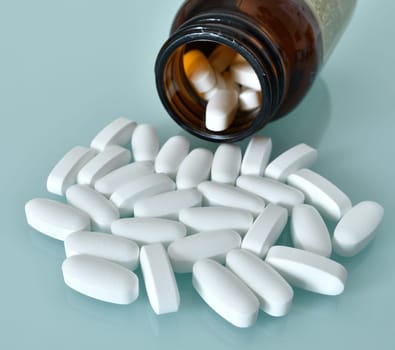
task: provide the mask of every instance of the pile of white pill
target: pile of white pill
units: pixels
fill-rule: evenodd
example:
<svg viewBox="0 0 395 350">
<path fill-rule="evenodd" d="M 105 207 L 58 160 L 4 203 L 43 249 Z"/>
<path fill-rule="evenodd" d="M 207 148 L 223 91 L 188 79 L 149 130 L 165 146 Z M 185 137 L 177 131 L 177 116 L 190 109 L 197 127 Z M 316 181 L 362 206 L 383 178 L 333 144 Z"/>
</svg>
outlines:
<svg viewBox="0 0 395 350">
<path fill-rule="evenodd" d="M 257 75 L 252 67 L 247 60 L 230 47 L 223 45 L 218 45 L 207 58 L 201 51 L 196 49 L 186 52 L 183 57 L 183 62 L 185 74 L 194 89 L 200 97 L 207 101 L 205 119 L 205 125 L 207 129 L 218 132 L 223 131 L 230 127 L 235 119 L 237 111 L 246 112 L 250 112 L 260 107 L 262 98 L 261 86 Z"/>
<path fill-rule="evenodd" d="M 64 242 L 66 258 L 62 266 L 64 281 L 71 288 L 87 296 L 115 304 L 130 304 L 139 297 L 139 279 L 133 271 L 140 265 L 150 305 L 157 314 L 176 312 L 180 304 L 180 295 L 174 273 L 192 273 L 192 283 L 197 292 L 216 313 L 237 327 L 249 327 L 256 321 L 259 309 L 272 316 L 285 316 L 293 303 L 293 286 L 325 295 L 338 295 L 344 291 L 347 269 L 330 258 L 332 250 L 341 256 L 353 256 L 362 250 L 374 236 L 383 216 L 383 208 L 375 202 L 365 201 L 353 206 L 346 194 L 324 177 L 308 169 L 317 157 L 317 151 L 304 144 L 299 144 L 270 161 L 272 143 L 270 138 L 255 136 L 251 138 L 244 154 L 237 144 L 220 144 L 214 153 L 204 148 L 190 149 L 189 141 L 184 136 L 173 136 L 160 147 L 155 128 L 146 124 L 138 124 L 125 118 L 118 118 L 100 131 L 88 147 L 75 146 L 56 164 L 47 179 L 47 191 L 66 197 L 67 203 L 41 198 L 30 200 L 25 207 L 27 222 L 37 231 Z M 275 245 L 289 219 L 294 247 Z M 331 238 L 322 216 L 338 222 Z M 131 143 L 131 152 L 126 146 Z"/>
</svg>

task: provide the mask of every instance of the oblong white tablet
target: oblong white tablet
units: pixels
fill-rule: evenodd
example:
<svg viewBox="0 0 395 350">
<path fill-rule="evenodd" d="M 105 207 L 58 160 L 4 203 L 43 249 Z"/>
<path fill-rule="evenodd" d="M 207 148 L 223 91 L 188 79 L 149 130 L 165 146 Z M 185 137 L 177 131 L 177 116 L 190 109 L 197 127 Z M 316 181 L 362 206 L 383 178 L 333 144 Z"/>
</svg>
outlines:
<svg viewBox="0 0 395 350">
<path fill-rule="evenodd" d="M 210 181 L 206 181 L 199 184 L 197 188 L 203 195 L 205 204 L 209 206 L 220 206 L 229 207 L 246 210 L 250 212 L 255 216 L 259 215 L 265 207 L 265 201 L 260 197 L 244 190 L 231 185 L 218 183 Z"/>
<path fill-rule="evenodd" d="M 286 315 L 291 307 L 293 296 L 293 289 L 280 274 L 267 263 L 255 255 L 243 249 L 234 249 L 229 252 L 226 257 L 226 266 L 240 278 L 255 294 L 258 298 L 261 309 L 269 315 L 277 317 Z"/>
<path fill-rule="evenodd" d="M 77 176 L 77 182 L 80 184 L 84 184 L 93 186 L 97 180 L 115 169 L 125 165 L 130 162 L 131 156 L 130 151 L 126 149 L 116 145 L 111 145 L 106 147 L 104 151 L 99 153 L 92 159 L 82 167 Z"/>
<path fill-rule="evenodd" d="M 256 73 L 250 64 L 245 60 L 237 61 L 233 63 L 230 67 L 230 71 L 234 81 L 243 86 L 259 91 L 261 90 L 261 87 L 259 79 Z"/>
<path fill-rule="evenodd" d="M 245 210 L 222 207 L 200 207 L 196 208 L 188 208 L 180 211 L 179 216 L 179 220 L 186 225 L 188 230 L 192 232 L 219 230 L 233 230 L 243 235 L 244 235 L 251 226 L 253 222 L 253 218 L 252 214 Z"/>
<path fill-rule="evenodd" d="M 155 171 L 158 173 L 163 173 L 171 177 L 171 178 L 175 178 L 179 167 L 181 163 L 187 155 L 190 147 L 190 143 L 186 137 L 177 135 L 179 136 L 174 136 L 168 139 L 164 145 L 161 148 L 155 160 Z"/>
<path fill-rule="evenodd" d="M 241 241 L 240 235 L 234 231 L 230 230 L 221 230 L 217 231 L 208 231 L 197 233 L 175 241 L 170 244 L 168 248 L 168 254 L 175 272 L 180 273 L 187 273 L 192 272 L 193 264 L 199 260 L 207 258 L 213 259 L 223 264 L 225 261 L 226 254 L 232 249 L 240 247 Z"/>
<path fill-rule="evenodd" d="M 241 175 L 251 175 L 262 176 L 264 172 L 266 166 L 269 160 L 272 150 L 272 142 L 271 138 L 256 135 L 251 138 L 245 151 L 241 165 Z"/>
<path fill-rule="evenodd" d="M 311 204 L 325 216 L 336 221 L 340 219 L 353 205 L 347 195 L 342 192 L 338 187 L 325 178 L 309 169 L 302 169 L 290 175 L 287 180 L 288 184 L 302 191 L 305 195 L 306 199 L 306 203 Z"/>
<path fill-rule="evenodd" d="M 232 62 L 236 54 L 235 50 L 225 45 L 219 45 L 211 52 L 208 58 L 209 63 L 210 63 L 214 70 L 221 73 L 227 69 L 228 67 Z"/>
<path fill-rule="evenodd" d="M 182 223 L 172 220 L 157 218 L 125 218 L 113 222 L 111 226 L 111 230 L 114 235 L 121 236 L 132 240 L 141 245 L 160 243 L 166 245 L 175 240 L 182 238 L 186 235 L 186 227 Z"/>
<path fill-rule="evenodd" d="M 70 234 L 79 231 L 83 231 L 90 230 L 90 217 L 82 211 L 70 205 L 48 199 L 40 198 L 36 198 L 27 202 L 25 206 L 25 213 L 28 224 L 36 230 L 48 236 L 62 241 Z"/>
<path fill-rule="evenodd" d="M 272 203 L 286 208 L 290 211 L 295 205 L 300 204 L 304 202 L 304 194 L 299 190 L 272 179 L 265 178 L 257 176 L 249 175 L 243 175 L 238 178 L 236 182 L 237 186 L 257 195 L 262 197 L 267 201 Z"/>
<path fill-rule="evenodd" d="M 55 166 L 50 173 L 47 179 L 47 190 L 52 193 L 63 196 L 68 187 L 76 183 L 77 179 L 77 175 L 81 168 L 88 162 L 96 155 L 96 151 L 90 148 L 80 146 L 76 146 L 69 151 Z"/>
<path fill-rule="evenodd" d="M 140 263 L 148 298 L 155 313 L 159 315 L 178 311 L 180 301 L 180 297 L 177 284 L 175 278 L 169 259 L 165 250 L 161 244 L 154 244 L 152 245 L 146 245 L 141 248 Z"/>
<path fill-rule="evenodd" d="M 129 239 L 105 233 L 82 231 L 83 232 L 78 232 L 68 235 L 64 241 L 65 252 L 67 257 L 83 254 L 90 255 L 106 259 L 130 269 L 133 270 L 138 267 L 139 259 L 139 248 L 136 243 Z"/>
<path fill-rule="evenodd" d="M 66 259 L 62 265 L 62 270 L 65 283 L 71 288 L 84 295 L 106 302 L 118 304 L 129 304 L 135 301 L 139 294 L 139 288 L 138 277 L 131 271 L 124 267 L 102 258 L 86 255 L 75 255 Z"/>
<path fill-rule="evenodd" d="M 129 143 L 131 139 L 133 133 L 137 125 L 135 122 L 123 117 L 121 117 L 116 119 L 109 124 L 100 131 L 94 138 L 91 142 L 91 147 L 99 151 L 103 151 L 107 146 L 112 145 L 116 145 L 123 146 Z"/>
<path fill-rule="evenodd" d="M 283 246 L 273 246 L 268 252 L 265 261 L 271 265 L 293 286 L 320 294 L 331 295 L 337 295 L 342 293 L 344 289 L 347 276 L 347 271 L 343 266 L 336 262 L 320 255 L 300 249 Z"/>
<path fill-rule="evenodd" d="M 261 105 L 262 96 L 260 91 L 257 91 L 253 89 L 247 88 L 242 88 L 238 98 L 239 100 L 239 107 L 241 111 L 251 111 L 257 108 Z"/>
<path fill-rule="evenodd" d="M 376 230 L 383 218 L 384 210 L 380 204 L 370 201 L 364 201 L 356 205 L 344 215 L 335 228 L 333 238 L 333 247 L 336 253 L 343 256 L 353 256 L 360 252 L 375 236 Z"/>
<path fill-rule="evenodd" d="M 286 151 L 280 155 L 267 165 L 265 172 L 265 176 L 275 179 L 279 181 L 285 181 L 290 174 L 302 168 L 307 168 L 311 166 L 317 158 L 318 151 L 313 148 L 303 143 L 290 148 Z"/>
<path fill-rule="evenodd" d="M 78 208 L 87 214 L 91 218 L 92 224 L 92 228 L 99 231 L 110 232 L 110 227 L 112 222 L 118 219 L 120 215 L 118 210 L 115 205 L 98 192 L 86 185 L 72 185 L 66 192 L 66 197 L 68 202 L 72 205 Z"/>
<path fill-rule="evenodd" d="M 329 232 L 325 223 L 318 211 L 312 206 L 304 204 L 301 204 L 294 207 L 292 211 L 290 231 L 291 231 L 291 237 L 295 247 L 301 249 L 313 252 L 322 256 L 329 257 L 332 251 L 332 246 Z"/>
<path fill-rule="evenodd" d="M 233 185 L 235 182 L 239 174 L 242 156 L 242 153 L 240 147 L 234 144 L 228 144 L 224 143 L 219 145 L 214 155 L 211 171 L 211 180 L 216 182 L 229 184 Z"/>
<path fill-rule="evenodd" d="M 197 292 L 208 305 L 218 314 L 236 327 L 245 328 L 252 326 L 256 321 L 259 309 L 259 301 L 246 285 L 228 269 L 211 259 L 203 259 L 194 264 L 193 268 L 192 283 Z"/>
<path fill-rule="evenodd" d="M 147 162 L 134 162 L 114 170 L 96 181 L 94 186 L 96 191 L 97 191 L 108 197 L 110 196 L 121 187 L 128 183 L 133 181 L 140 177 L 148 175 L 153 173 L 153 167 L 151 163 Z"/>
<path fill-rule="evenodd" d="M 132 136 L 131 142 L 131 146 L 135 162 L 136 161 L 154 161 L 159 151 L 159 142 L 157 133 L 155 128 L 148 124 L 141 124 L 136 127 Z"/>
<path fill-rule="evenodd" d="M 121 217 L 133 215 L 134 205 L 138 200 L 156 195 L 160 193 L 171 191 L 175 189 L 175 184 L 166 174 L 151 174 L 146 176 L 140 177 L 120 187 L 111 195 L 110 200 L 119 208 Z"/>
<path fill-rule="evenodd" d="M 257 218 L 251 227 L 247 232 L 243 239 L 241 247 L 250 251 L 262 258 L 265 256 L 269 248 L 276 243 L 282 232 L 283 231 L 288 219 L 288 213 L 286 209 L 270 203 Z"/>
<path fill-rule="evenodd" d="M 176 177 L 176 183 L 178 189 L 185 189 L 192 188 L 196 187 L 199 183 L 208 179 L 210 174 L 211 167 L 213 158 L 213 153 L 207 149 L 201 148 L 196 148 L 190 152 L 182 162 L 179 167 Z"/>
<path fill-rule="evenodd" d="M 134 207 L 134 215 L 137 217 L 160 217 L 177 220 L 180 211 L 185 208 L 201 206 L 202 200 L 202 195 L 195 189 L 188 189 L 186 190 L 180 190 L 163 193 L 137 201 Z"/>
</svg>

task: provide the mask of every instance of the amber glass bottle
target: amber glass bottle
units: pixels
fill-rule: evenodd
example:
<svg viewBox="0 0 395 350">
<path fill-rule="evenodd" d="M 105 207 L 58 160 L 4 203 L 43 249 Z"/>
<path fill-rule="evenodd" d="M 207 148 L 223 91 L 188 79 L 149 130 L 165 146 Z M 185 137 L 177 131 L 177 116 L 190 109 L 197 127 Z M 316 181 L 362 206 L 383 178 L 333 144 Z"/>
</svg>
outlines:
<svg viewBox="0 0 395 350">
<path fill-rule="evenodd" d="M 196 136 L 214 141 L 238 141 L 254 133 L 271 121 L 283 116 L 295 108 L 307 93 L 317 75 L 336 44 L 350 18 L 357 0 L 187 0 L 176 14 L 171 30 L 170 38 L 165 42 L 158 55 L 155 67 L 157 89 L 162 102 L 172 118 L 182 127 Z M 190 49 L 198 49 L 208 55 L 217 45 L 227 45 L 242 55 L 254 69 L 259 78 L 262 94 L 262 102 L 259 108 L 251 112 L 238 112 L 234 122 L 228 129 L 220 132 L 214 132 L 207 129 L 204 121 L 206 101 L 195 92 L 185 75 L 183 67 L 183 54 Z"/>
</svg>

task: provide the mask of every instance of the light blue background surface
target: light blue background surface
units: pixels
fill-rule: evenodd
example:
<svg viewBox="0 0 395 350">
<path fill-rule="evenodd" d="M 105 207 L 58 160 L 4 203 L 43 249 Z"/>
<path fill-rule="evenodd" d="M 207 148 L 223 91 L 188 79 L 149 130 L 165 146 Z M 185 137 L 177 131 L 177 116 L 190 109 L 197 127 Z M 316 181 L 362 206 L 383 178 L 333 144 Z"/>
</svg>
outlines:
<svg viewBox="0 0 395 350">
<path fill-rule="evenodd" d="M 87 145 L 99 129 L 121 114 L 141 122 L 150 122 L 159 129 L 161 141 L 181 131 L 166 114 L 159 101 L 154 84 L 153 66 L 157 52 L 167 36 L 172 19 L 181 1 L 106 1 L 0 0 L 0 135 L 1 185 L 0 214 L 1 218 L 0 249 L 0 349 L 154 349 L 190 348 L 195 349 L 394 349 L 395 280 L 394 161 L 395 104 L 394 71 L 395 58 L 393 17 L 395 2 L 391 0 L 360 0 L 353 21 L 311 92 L 300 107 L 288 117 L 267 127 L 263 132 L 274 139 L 274 155 L 299 142 L 309 143 L 320 151 L 314 169 L 329 178 L 347 193 L 354 203 L 367 199 L 379 201 L 385 208 L 386 215 L 375 240 L 363 253 L 353 259 L 340 259 L 350 272 L 345 293 L 338 297 L 328 297 L 297 291 L 291 312 L 287 317 L 276 319 L 261 313 L 255 326 L 247 330 L 234 328 L 214 314 L 192 289 L 189 275 L 178 277 L 181 294 L 181 307 L 179 313 L 157 317 L 150 308 L 142 283 L 140 299 L 127 307 L 106 304 L 79 295 L 64 285 L 60 268 L 64 257 L 62 244 L 37 233 L 25 223 L 24 202 L 35 197 L 51 197 L 45 190 L 46 176 L 58 159 L 75 144 Z M 193 145 L 214 146 L 193 138 Z"/>
</svg>

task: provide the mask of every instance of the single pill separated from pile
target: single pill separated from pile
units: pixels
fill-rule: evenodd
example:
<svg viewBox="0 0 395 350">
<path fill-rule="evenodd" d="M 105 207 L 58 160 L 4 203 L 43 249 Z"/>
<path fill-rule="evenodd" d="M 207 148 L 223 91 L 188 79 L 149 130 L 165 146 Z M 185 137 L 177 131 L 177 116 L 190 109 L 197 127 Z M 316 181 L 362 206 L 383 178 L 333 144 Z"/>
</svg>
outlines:
<svg viewBox="0 0 395 350">
<path fill-rule="evenodd" d="M 236 54 L 236 51 L 230 47 L 225 45 L 218 45 L 210 54 L 208 58 L 209 63 L 210 63 L 214 70 L 221 73 L 227 69 L 229 67 L 233 60 Z"/>
<path fill-rule="evenodd" d="M 265 207 L 265 201 L 260 197 L 244 190 L 231 185 L 213 182 L 211 181 L 205 181 L 198 185 L 197 189 L 202 193 L 205 205 L 210 206 L 222 206 L 246 210 L 250 212 L 255 216 L 259 215 Z"/>
<path fill-rule="evenodd" d="M 243 235 L 246 233 L 253 223 L 253 218 L 252 214 L 245 210 L 222 207 L 199 207 L 197 208 L 188 208 L 180 211 L 179 220 L 186 225 L 188 230 L 192 232 L 220 230 L 234 230 Z"/>
<path fill-rule="evenodd" d="M 78 232 L 68 235 L 64 241 L 65 252 L 67 257 L 84 254 L 98 257 L 106 259 L 132 270 L 136 269 L 138 267 L 139 259 L 139 248 L 137 244 L 131 240 L 121 237 L 105 233 L 82 231 L 83 232 Z"/>
<path fill-rule="evenodd" d="M 67 201 L 74 206 L 86 213 L 91 219 L 92 223 L 92 227 L 94 230 L 110 232 L 110 227 L 112 222 L 118 219 L 120 215 L 118 210 L 115 205 L 102 195 L 86 185 L 72 185 L 66 192 Z"/>
<path fill-rule="evenodd" d="M 160 218 L 125 218 L 113 222 L 111 226 L 111 232 L 115 235 L 127 238 L 141 245 L 160 243 L 167 245 L 173 241 L 182 238 L 187 234 L 185 225 L 177 221 Z"/>
<path fill-rule="evenodd" d="M 131 159 L 131 155 L 130 151 L 122 147 L 115 145 L 111 145 L 106 147 L 104 151 L 99 153 L 87 163 L 85 165 L 79 172 L 77 176 L 77 182 L 80 184 L 84 184 L 93 186 L 97 180 L 112 171 L 129 163 Z"/>
<path fill-rule="evenodd" d="M 76 146 L 69 151 L 55 166 L 50 173 L 47 179 L 47 190 L 52 193 L 63 196 L 67 188 L 76 183 L 77 179 L 77 175 L 83 166 L 88 162 L 96 155 L 96 151 L 90 148 L 80 146 Z"/>
<path fill-rule="evenodd" d="M 214 155 L 211 171 L 211 180 L 216 182 L 229 184 L 233 185 L 240 172 L 241 161 L 242 157 L 242 153 L 240 147 L 234 144 L 228 144 L 224 143 L 224 144 L 219 145 Z"/>
<path fill-rule="evenodd" d="M 129 143 L 131 139 L 133 133 L 137 125 L 135 122 L 123 117 L 120 117 L 109 124 L 100 131 L 94 138 L 91 142 L 91 147 L 99 151 L 103 151 L 107 146 L 112 145 L 116 145 L 123 146 Z"/>
<path fill-rule="evenodd" d="M 245 60 L 237 61 L 230 66 L 230 71 L 234 81 L 241 85 L 254 90 L 259 91 L 261 90 L 261 87 L 259 79 L 256 73 L 250 64 Z"/>
<path fill-rule="evenodd" d="M 87 255 L 74 255 L 66 259 L 62 265 L 62 269 L 64 280 L 67 286 L 84 295 L 103 301 L 116 304 L 129 304 L 135 301 L 139 294 L 139 287 L 138 278 L 131 270 L 105 259 Z"/>
<path fill-rule="evenodd" d="M 201 206 L 202 202 L 202 195 L 195 189 L 188 189 L 186 190 L 180 190 L 163 193 L 137 201 L 134 207 L 134 215 L 137 217 L 161 217 L 176 220 L 178 219 L 179 212 L 183 209 L 192 207 Z"/>
<path fill-rule="evenodd" d="M 288 313 L 291 306 L 294 293 L 292 288 L 280 274 L 267 263 L 249 251 L 242 249 L 234 249 L 229 252 L 226 257 L 226 267 L 236 274 L 257 296 L 260 303 L 260 308 L 269 315 L 277 317 L 283 316 Z"/>
<path fill-rule="evenodd" d="M 197 233 L 175 241 L 170 244 L 168 248 L 168 252 L 174 271 L 178 273 L 187 273 L 192 272 L 193 264 L 202 259 L 209 258 L 213 259 L 223 264 L 227 253 L 234 248 L 239 248 L 241 243 L 241 237 L 237 232 L 230 230 L 219 230 L 217 231 L 208 231 Z"/>
<path fill-rule="evenodd" d="M 273 246 L 268 252 L 265 261 L 271 265 L 293 286 L 313 292 L 326 295 L 340 295 L 344 290 L 347 275 L 347 271 L 343 266 L 336 262 L 320 255 L 310 252 L 294 248 L 283 246 Z"/>
<path fill-rule="evenodd" d="M 313 206 L 302 204 L 294 207 L 292 211 L 290 231 L 291 231 L 291 237 L 295 247 L 301 249 L 313 252 L 322 256 L 329 257 L 332 251 L 332 247 L 330 235 L 326 225 L 320 214 Z"/>
<path fill-rule="evenodd" d="M 216 83 L 216 79 L 215 72 L 205 55 L 201 51 L 197 50 L 191 50 L 183 55 L 183 59 L 184 71 L 186 76 L 197 93 L 204 93 L 214 88 Z"/>
<path fill-rule="evenodd" d="M 171 177 L 171 178 L 175 178 L 180 165 L 185 158 L 188 154 L 190 147 L 190 143 L 186 137 L 182 136 L 173 136 L 167 140 L 160 150 L 155 160 L 155 171 L 158 173 L 163 173 Z"/>
<path fill-rule="evenodd" d="M 308 169 L 302 169 L 290 175 L 287 180 L 289 185 L 297 188 L 305 194 L 306 199 L 306 203 L 313 205 L 317 209 L 325 216 L 333 220 L 337 221 L 353 206 L 347 195 L 331 182 L 322 176 Z"/>
<path fill-rule="evenodd" d="M 258 299 L 251 291 L 233 272 L 211 259 L 204 259 L 195 263 L 193 267 L 192 282 L 193 286 L 197 292 L 208 305 L 218 314 L 236 327 L 245 328 L 252 326 L 256 321 L 258 314 L 260 305 Z"/>
<path fill-rule="evenodd" d="M 266 137 L 262 136 L 253 136 L 250 140 L 247 147 L 242 160 L 241 167 L 241 175 L 251 175 L 262 176 L 270 157 L 272 150 L 272 142 L 271 138 Z"/>
<path fill-rule="evenodd" d="M 161 244 L 155 244 L 151 245 L 146 245 L 142 247 L 140 257 L 141 268 L 149 301 L 155 313 L 159 315 L 178 311 L 180 301 L 180 297 L 177 284 L 175 278 L 169 259 L 165 250 Z"/>
<path fill-rule="evenodd" d="M 132 136 L 131 142 L 131 146 L 135 162 L 136 161 L 154 161 L 159 151 L 159 142 L 157 133 L 155 128 L 148 124 L 139 124 L 136 128 Z"/>
<path fill-rule="evenodd" d="M 374 238 L 377 228 L 383 219 L 384 211 L 383 207 L 378 203 L 370 201 L 364 201 L 356 205 L 344 215 L 335 228 L 333 238 L 333 247 L 336 253 L 343 256 L 353 256 L 360 252 Z"/>
<path fill-rule="evenodd" d="M 120 187 L 111 195 L 110 199 L 119 209 L 121 217 L 129 216 L 133 215 L 135 203 L 139 200 L 156 195 L 160 193 L 166 192 L 174 190 L 176 186 L 173 180 L 165 174 L 155 174 L 140 177 Z"/>
<path fill-rule="evenodd" d="M 220 132 L 225 130 L 232 124 L 235 119 L 236 114 L 238 107 L 238 95 L 236 91 L 232 90 L 225 89 L 221 89 L 216 91 L 214 95 L 209 99 L 206 107 L 205 118 L 205 125 L 208 130 L 216 132 Z"/>
<path fill-rule="evenodd" d="M 287 185 L 272 179 L 257 176 L 249 175 L 243 175 L 238 178 L 236 182 L 237 186 L 257 195 L 260 196 L 267 201 L 272 203 L 286 208 L 291 211 L 294 206 L 303 203 L 305 197 L 303 193 L 299 190 Z"/>
<path fill-rule="evenodd" d="M 50 237 L 63 241 L 69 234 L 80 231 L 90 230 L 91 225 L 89 216 L 82 211 L 70 205 L 48 199 L 40 198 L 35 198 L 26 203 L 25 208 L 26 217 L 28 224 L 36 230 Z"/>
<path fill-rule="evenodd" d="M 260 91 L 257 91 L 253 89 L 247 88 L 242 88 L 238 98 L 239 98 L 239 107 L 241 111 L 251 111 L 259 107 L 260 107 L 262 98 L 261 93 Z"/>
<path fill-rule="evenodd" d="M 114 170 L 101 178 L 95 182 L 95 190 L 99 192 L 108 197 L 109 197 L 116 191 L 123 186 L 139 178 L 153 173 L 153 165 L 147 162 L 134 162 L 136 163 L 131 163 L 119 168 Z"/>
<path fill-rule="evenodd" d="M 262 258 L 264 257 L 271 246 L 275 244 L 284 229 L 288 219 L 288 213 L 286 209 L 270 203 L 257 218 L 244 237 L 242 242 L 241 247 L 250 251 Z"/>
<path fill-rule="evenodd" d="M 293 147 L 280 155 L 267 165 L 265 172 L 265 176 L 272 178 L 279 181 L 286 181 L 287 177 L 292 173 L 300 169 L 310 167 L 314 163 L 317 158 L 317 150 L 307 145 L 302 143 Z"/>
<path fill-rule="evenodd" d="M 176 177 L 176 182 L 178 190 L 184 189 L 195 188 L 200 183 L 208 179 L 209 177 L 212 164 L 213 157 L 213 153 L 207 149 L 201 148 L 196 148 L 190 152 L 182 162 L 179 167 Z"/>
</svg>

